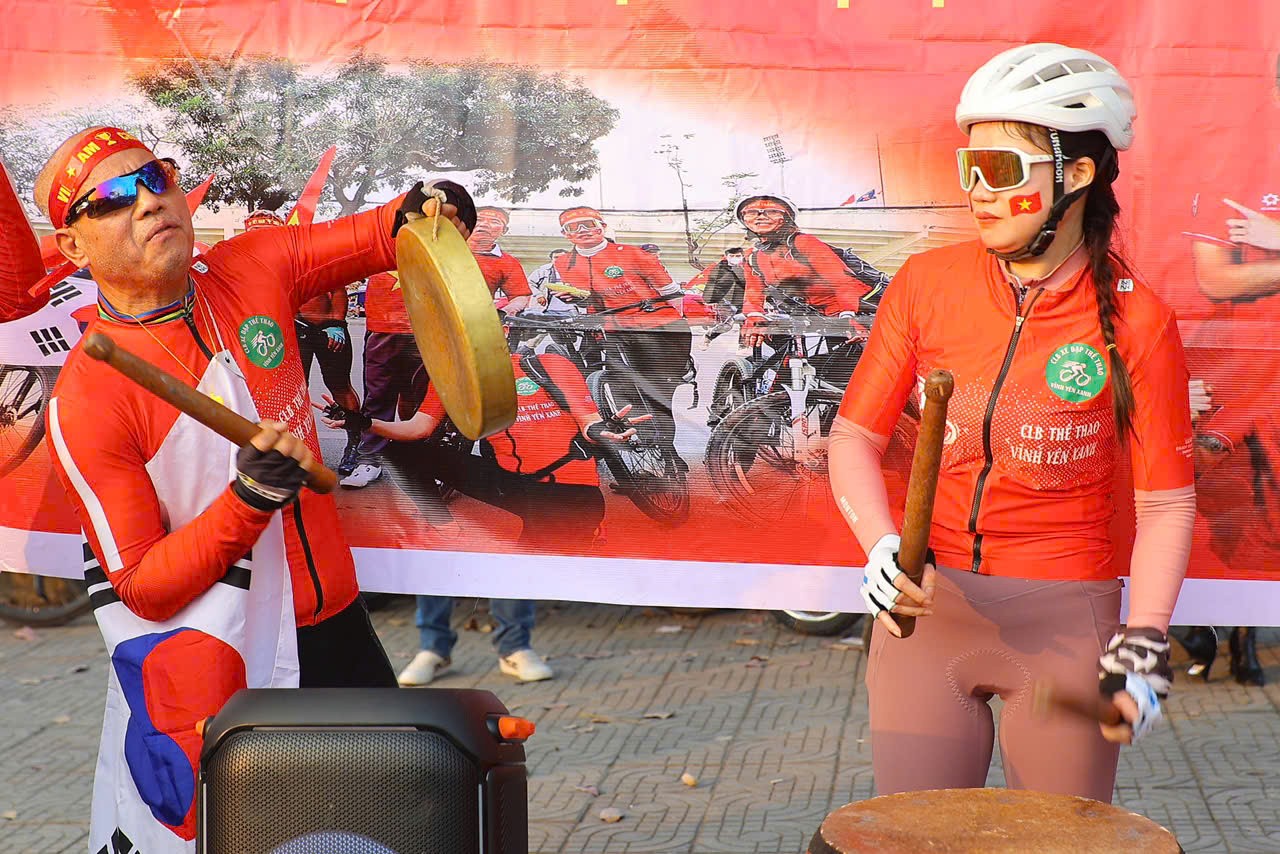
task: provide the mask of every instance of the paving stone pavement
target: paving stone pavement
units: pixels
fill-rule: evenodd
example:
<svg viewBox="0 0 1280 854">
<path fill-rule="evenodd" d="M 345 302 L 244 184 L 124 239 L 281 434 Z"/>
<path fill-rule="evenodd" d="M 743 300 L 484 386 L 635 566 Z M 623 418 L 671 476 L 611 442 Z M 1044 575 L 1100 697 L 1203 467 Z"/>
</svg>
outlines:
<svg viewBox="0 0 1280 854">
<path fill-rule="evenodd" d="M 793 633 L 758 611 L 676 615 L 664 610 L 570 603 L 542 603 L 533 642 L 558 672 L 552 681 L 521 686 L 500 675 L 486 635 L 462 628 L 453 670 L 438 685 L 492 689 L 512 709 L 535 720 L 539 730 L 529 743 L 530 851 L 550 852 L 800 852 L 828 811 L 873 792 L 861 651 Z M 1115 802 L 1172 829 L 1187 852 L 1280 852 L 1280 631 L 1264 630 L 1262 656 L 1271 685 L 1248 689 L 1228 680 L 1221 658 L 1209 685 L 1180 678 L 1168 707 L 1168 724 L 1138 746 L 1123 750 Z M 6 854 L 82 852 L 106 676 L 105 651 L 92 621 L 85 617 L 71 626 L 37 631 L 31 641 L 0 625 L 0 852 Z M 411 600 L 402 597 L 374 616 L 395 666 L 405 664 L 417 648 Z M 487 622 L 482 602 L 459 600 L 455 623 Z M 603 824 L 597 814 L 611 806 L 626 814 L 617 824 Z M 997 786 L 1003 779 L 997 755 L 987 782 Z M 693 789 L 679 781 L 686 771 L 698 779 Z"/>
</svg>

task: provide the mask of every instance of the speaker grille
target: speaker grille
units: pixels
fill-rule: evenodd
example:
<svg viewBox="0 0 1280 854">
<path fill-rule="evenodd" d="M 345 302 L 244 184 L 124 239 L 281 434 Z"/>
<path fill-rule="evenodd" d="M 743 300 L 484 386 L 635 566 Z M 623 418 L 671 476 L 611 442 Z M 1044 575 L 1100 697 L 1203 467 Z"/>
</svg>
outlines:
<svg viewBox="0 0 1280 854">
<path fill-rule="evenodd" d="M 415 731 L 345 731 L 300 730 L 252 730 L 231 734 L 210 759 L 206 771 L 206 846 L 207 854 L 455 854 L 479 849 L 479 769 L 453 743 L 438 733 Z"/>
</svg>

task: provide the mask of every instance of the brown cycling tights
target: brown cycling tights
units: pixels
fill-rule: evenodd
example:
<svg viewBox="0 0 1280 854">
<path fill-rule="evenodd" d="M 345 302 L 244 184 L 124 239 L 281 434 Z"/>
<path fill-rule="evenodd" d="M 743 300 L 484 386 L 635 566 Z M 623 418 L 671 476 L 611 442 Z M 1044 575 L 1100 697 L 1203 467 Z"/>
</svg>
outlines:
<svg viewBox="0 0 1280 854">
<path fill-rule="evenodd" d="M 940 568 L 933 615 L 917 619 L 915 634 L 903 641 L 875 626 L 867 671 L 874 775 L 878 795 L 926 789 L 983 787 L 993 751 L 994 725 L 989 699 L 998 694 L 1004 701 L 998 737 L 1008 787 L 1082 796 L 1111 802 L 1119 748 L 1103 739 L 1096 723 L 1060 715 L 1038 718 L 1032 711 L 1032 690 L 1036 679 L 1049 676 L 1060 689 L 1086 698 L 1097 692 L 1097 657 L 1119 624 L 1120 581 L 1040 581 L 986 576 Z"/>
</svg>

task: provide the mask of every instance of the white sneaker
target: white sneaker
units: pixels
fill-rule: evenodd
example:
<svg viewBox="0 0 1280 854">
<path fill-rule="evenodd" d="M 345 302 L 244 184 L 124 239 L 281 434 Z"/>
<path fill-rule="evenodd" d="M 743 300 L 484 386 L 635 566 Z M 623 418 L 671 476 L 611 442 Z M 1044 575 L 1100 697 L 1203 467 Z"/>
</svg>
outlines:
<svg viewBox="0 0 1280 854">
<path fill-rule="evenodd" d="M 448 671 L 451 665 L 451 660 L 440 656 L 432 650 L 421 650 L 398 676 L 398 683 L 404 687 L 411 687 L 424 686 L 430 683 L 437 677 Z"/>
<path fill-rule="evenodd" d="M 532 682 L 550 679 L 554 676 L 553 671 L 541 656 L 531 649 L 522 649 L 504 657 L 499 656 L 499 663 L 501 672 L 506 675 L 512 676 L 523 682 Z"/>
<path fill-rule="evenodd" d="M 382 467 L 373 464 L 363 463 L 356 466 L 350 475 L 340 480 L 340 486 L 351 488 L 363 488 L 382 476 Z"/>
</svg>

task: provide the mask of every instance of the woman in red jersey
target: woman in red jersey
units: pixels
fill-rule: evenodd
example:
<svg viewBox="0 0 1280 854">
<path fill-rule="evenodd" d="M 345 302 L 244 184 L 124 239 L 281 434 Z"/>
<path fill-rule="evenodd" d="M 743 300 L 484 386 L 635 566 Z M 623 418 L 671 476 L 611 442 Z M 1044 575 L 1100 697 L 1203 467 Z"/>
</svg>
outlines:
<svg viewBox="0 0 1280 854">
<path fill-rule="evenodd" d="M 989 699 L 1001 695 L 1000 745 L 1009 786 L 1111 800 L 1119 745 L 1145 734 L 1157 720 L 1171 681 L 1166 633 L 1188 558 L 1195 514 L 1187 370 L 1174 314 L 1115 253 L 1117 152 L 1132 144 L 1134 111 L 1130 87 L 1114 66 L 1092 52 L 1051 44 L 1031 44 L 1001 53 L 973 74 L 962 93 L 955 117 L 970 141 L 957 153 L 962 187 L 967 192 L 979 240 L 914 255 L 888 287 L 866 349 L 844 399 L 832 444 L 832 483 L 837 502 L 869 557 L 861 592 L 876 621 L 867 673 L 876 782 L 879 793 L 984 785 L 995 738 Z M 933 368 L 947 368 L 955 377 L 930 542 L 933 552 L 920 587 L 907 580 L 896 563 L 899 540 L 878 467 L 888 436 L 907 400 Z M 1120 625 L 1121 592 L 1110 535 L 1115 471 L 1124 447 L 1132 462 L 1137 512 L 1128 625 Z M 1038 721 L 1031 716 L 1031 686 L 1042 677 L 1077 695 L 1100 689 L 1119 706 L 1125 722 L 1110 728 L 1063 716 Z M 914 635 L 903 640 L 890 613 L 920 617 Z"/>
</svg>

